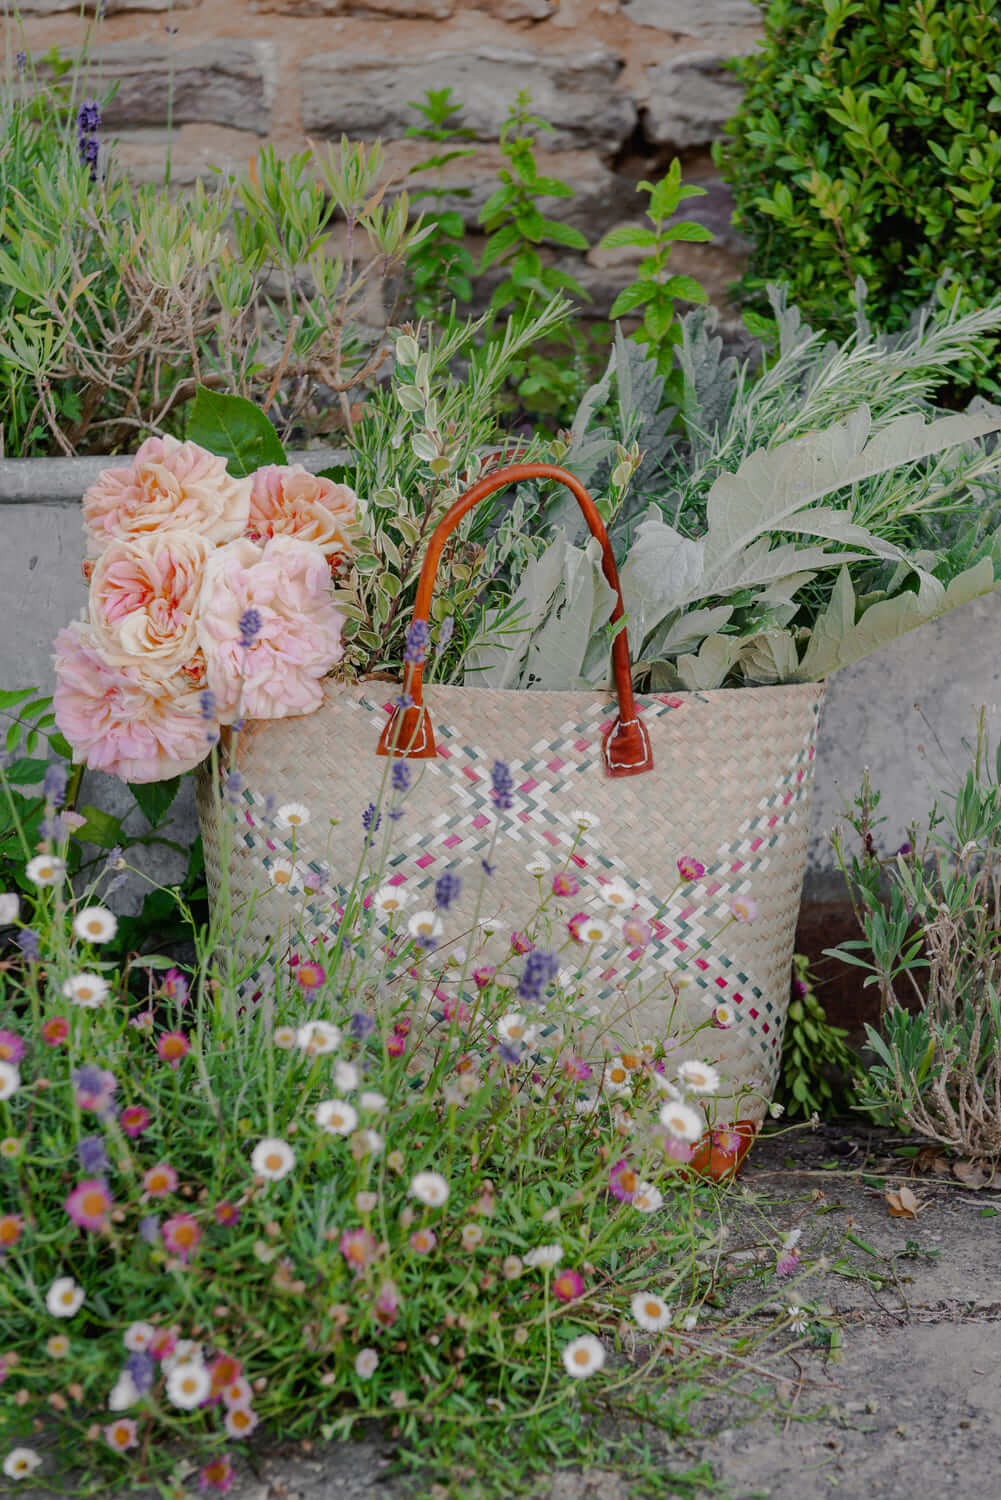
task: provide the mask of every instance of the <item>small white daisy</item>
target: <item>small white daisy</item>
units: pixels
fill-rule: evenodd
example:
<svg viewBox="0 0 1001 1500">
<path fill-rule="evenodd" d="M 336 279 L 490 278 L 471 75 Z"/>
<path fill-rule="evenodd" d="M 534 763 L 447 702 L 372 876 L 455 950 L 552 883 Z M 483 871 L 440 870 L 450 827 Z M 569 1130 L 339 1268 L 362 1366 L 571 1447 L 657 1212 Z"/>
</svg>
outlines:
<svg viewBox="0 0 1001 1500">
<path fill-rule="evenodd" d="M 701 1139 L 706 1127 L 704 1118 L 695 1110 L 684 1103 L 669 1101 L 663 1105 L 659 1113 L 660 1123 L 677 1139 L 687 1142 L 695 1142 Z"/>
<path fill-rule="evenodd" d="M 579 828 L 583 830 L 587 830 L 597 826 L 600 822 L 600 818 L 595 814 L 587 809 L 577 808 L 570 813 L 571 820 Z"/>
<path fill-rule="evenodd" d="M 611 935 L 611 927 L 600 918 L 588 917 L 583 922 L 577 923 L 575 928 L 579 941 L 585 944 L 603 943 L 608 941 Z"/>
<path fill-rule="evenodd" d="M 113 1412 L 124 1411 L 137 1404 L 142 1397 L 133 1378 L 127 1370 L 123 1370 L 109 1394 L 107 1405 L 109 1410 Z"/>
<path fill-rule="evenodd" d="M 290 1050 L 296 1045 L 297 1037 L 296 1028 L 286 1025 L 275 1026 L 272 1036 L 274 1046 L 284 1050 Z"/>
<path fill-rule="evenodd" d="M 109 990 L 109 984 L 101 975 L 91 972 L 82 972 L 73 976 L 62 985 L 62 995 L 80 1008 L 97 1009 L 107 997 Z"/>
<path fill-rule="evenodd" d="M 6 926 L 16 922 L 19 914 L 19 896 L 12 892 L 0 892 L 0 927 Z"/>
<path fill-rule="evenodd" d="M 292 862 L 285 860 L 273 862 L 267 872 L 271 885 L 277 889 L 291 892 L 297 890 L 301 882 L 300 873 Z"/>
<path fill-rule="evenodd" d="M 496 1028 L 501 1039 L 507 1042 L 528 1045 L 534 1042 L 537 1032 L 537 1028 L 527 1023 L 524 1013 L 513 1011 L 505 1014 L 498 1020 Z"/>
<path fill-rule="evenodd" d="M 41 854 L 31 859 L 26 867 L 26 876 L 35 885 L 41 887 L 52 887 L 62 882 L 66 872 L 66 864 L 62 859 L 46 854 Z"/>
<path fill-rule="evenodd" d="M 663 1205 L 663 1197 L 661 1192 L 655 1185 L 645 1181 L 641 1181 L 634 1194 L 631 1207 L 645 1214 L 651 1214 L 657 1212 Z"/>
<path fill-rule="evenodd" d="M 285 804 L 279 807 L 275 815 L 275 825 L 282 830 L 290 830 L 302 827 L 309 823 L 311 816 L 309 810 L 305 805 L 293 802 Z"/>
<path fill-rule="evenodd" d="M 769 1113 L 772 1118 L 780 1118 L 784 1111 L 784 1106 L 780 1103 L 776 1101 L 769 1104 Z"/>
<path fill-rule="evenodd" d="M 356 1109 L 346 1101 L 338 1099 L 331 1099 L 318 1103 L 315 1110 L 316 1123 L 328 1133 L 348 1136 L 356 1127 L 358 1118 Z"/>
<path fill-rule="evenodd" d="M 372 1377 L 379 1363 L 379 1356 L 373 1348 L 365 1348 L 358 1353 L 354 1362 L 355 1374 L 362 1379 L 368 1379 Z"/>
<path fill-rule="evenodd" d="M 682 1093 L 666 1075 L 654 1072 L 651 1076 L 654 1087 L 660 1095 L 672 1101 L 681 1101 Z"/>
<path fill-rule="evenodd" d="M 645 1292 L 634 1295 L 631 1301 L 631 1309 L 634 1319 L 641 1328 L 649 1332 L 658 1332 L 668 1327 L 671 1322 L 671 1311 L 664 1299 L 654 1293 Z"/>
<path fill-rule="evenodd" d="M 597 1338 L 589 1334 L 585 1334 L 567 1344 L 562 1351 L 563 1362 L 568 1374 L 576 1378 L 586 1377 L 601 1369 L 605 1362 L 606 1356 L 605 1348 Z"/>
<path fill-rule="evenodd" d="M 362 1155 L 378 1156 L 384 1148 L 384 1139 L 378 1132 L 370 1128 L 363 1128 L 355 1133 L 352 1139 L 353 1146 L 357 1146 L 358 1152 Z"/>
<path fill-rule="evenodd" d="M 788 1316 L 790 1320 L 790 1330 L 799 1335 L 808 1331 L 809 1321 L 806 1309 L 796 1304 L 790 1304 L 786 1310 Z"/>
<path fill-rule="evenodd" d="M 126 1349 L 132 1352 L 142 1352 L 147 1349 L 156 1332 L 155 1326 L 148 1322 L 139 1321 L 131 1324 L 125 1331 L 123 1335 L 123 1342 Z"/>
<path fill-rule="evenodd" d="M 523 1258 L 525 1265 L 531 1268 L 545 1270 L 554 1268 L 563 1257 L 563 1246 L 557 1242 L 548 1245 L 540 1246 L 526 1252 Z"/>
<path fill-rule="evenodd" d="M 408 931 L 411 937 L 416 939 L 425 938 L 437 938 L 443 932 L 443 926 L 440 918 L 433 911 L 423 910 L 413 914 L 408 921 Z"/>
<path fill-rule="evenodd" d="M 40 1455 L 35 1450 L 25 1447 L 16 1447 L 9 1452 L 3 1462 L 2 1469 L 5 1476 L 15 1480 L 29 1477 L 42 1462 Z"/>
<path fill-rule="evenodd" d="M 528 873 L 537 877 L 543 877 L 547 874 L 551 867 L 550 863 L 542 854 L 537 854 L 526 864 L 525 868 Z"/>
<path fill-rule="evenodd" d="M 377 912 L 387 915 L 391 915 L 399 911 L 409 903 L 410 897 L 406 890 L 401 886 L 388 884 L 380 887 L 372 897 L 372 905 Z"/>
<path fill-rule="evenodd" d="M 70 1277 L 60 1277 L 53 1282 L 46 1293 L 46 1307 L 51 1315 L 66 1318 L 73 1317 L 82 1305 L 85 1295 L 84 1290 Z"/>
<path fill-rule="evenodd" d="M 354 1203 L 355 1209 L 360 1214 L 369 1214 L 375 1211 L 378 1204 L 378 1196 L 375 1192 L 367 1191 L 359 1191 L 355 1196 Z"/>
<path fill-rule="evenodd" d="M 630 1071 L 620 1057 L 614 1057 L 609 1063 L 605 1070 L 602 1085 L 604 1091 L 608 1096 L 615 1097 L 632 1092 L 632 1077 Z"/>
<path fill-rule="evenodd" d="M 371 1113 L 380 1113 L 385 1109 L 388 1101 L 384 1095 L 377 1091 L 371 1090 L 361 1091 L 358 1102 L 361 1109 Z"/>
<path fill-rule="evenodd" d="M 117 921 L 114 915 L 104 907 L 95 906 L 82 909 L 77 913 L 73 923 L 73 930 L 76 936 L 82 940 L 94 943 L 103 943 L 113 939 L 117 931 Z"/>
<path fill-rule="evenodd" d="M 677 1072 L 679 1078 L 688 1090 L 696 1094 L 712 1094 L 718 1091 L 720 1084 L 720 1076 L 716 1069 L 706 1063 L 695 1060 L 685 1060 L 679 1066 Z"/>
<path fill-rule="evenodd" d="M 630 886 L 622 878 L 616 878 L 598 888 L 600 897 L 607 905 L 617 909 L 630 909 L 635 901 L 635 895 Z"/>
<path fill-rule="evenodd" d="M 360 1073 L 356 1064 L 339 1059 L 334 1065 L 333 1072 L 334 1085 L 341 1091 L 348 1092 L 356 1089 L 360 1080 Z"/>
<path fill-rule="evenodd" d="M 296 1042 L 300 1049 L 312 1055 L 321 1055 L 335 1052 L 340 1043 L 341 1031 L 334 1023 L 317 1019 L 306 1023 L 296 1032 Z"/>
<path fill-rule="evenodd" d="M 177 1408 L 184 1410 L 190 1410 L 199 1406 L 211 1390 L 211 1377 L 205 1366 L 199 1362 L 187 1361 L 176 1365 L 167 1377 L 166 1392 L 168 1401 Z"/>
<path fill-rule="evenodd" d="M 575 1099 L 574 1106 L 574 1110 L 576 1114 L 585 1115 L 591 1114 L 596 1112 L 599 1106 L 599 1098 L 595 1095 L 580 1095 Z"/>
<path fill-rule="evenodd" d="M 177 1341 L 171 1353 L 163 1357 L 161 1364 L 164 1373 L 169 1374 L 180 1364 L 189 1363 L 204 1364 L 203 1345 L 196 1340 L 188 1339 L 182 1339 Z"/>
<path fill-rule="evenodd" d="M 433 1171 L 423 1171 L 416 1174 L 410 1184 L 409 1193 L 426 1205 L 432 1207 L 440 1207 L 447 1201 L 449 1194 L 449 1184 L 443 1175 Z"/>
<path fill-rule="evenodd" d="M 17 1091 L 21 1084 L 21 1078 L 17 1066 L 5 1060 L 0 1060 L 0 1100 L 10 1099 Z"/>
<path fill-rule="evenodd" d="M 256 1175 L 271 1181 L 278 1181 L 284 1178 L 294 1167 L 296 1159 L 294 1150 L 283 1140 L 276 1138 L 264 1138 L 256 1145 L 251 1157 L 251 1165 Z"/>
</svg>

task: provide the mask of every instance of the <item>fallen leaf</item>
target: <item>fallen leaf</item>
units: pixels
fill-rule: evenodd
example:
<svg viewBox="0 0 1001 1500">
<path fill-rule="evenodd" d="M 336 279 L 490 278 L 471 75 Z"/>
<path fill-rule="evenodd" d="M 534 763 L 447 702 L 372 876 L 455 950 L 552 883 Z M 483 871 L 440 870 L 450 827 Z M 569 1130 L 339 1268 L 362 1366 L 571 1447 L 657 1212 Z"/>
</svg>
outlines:
<svg viewBox="0 0 1001 1500">
<path fill-rule="evenodd" d="M 912 1175 L 917 1172 L 938 1174 L 948 1176 L 951 1172 L 951 1162 L 934 1146 L 924 1146 L 917 1151 L 912 1164 Z"/>
<path fill-rule="evenodd" d="M 900 1217 L 915 1218 L 924 1205 L 923 1201 L 917 1199 L 913 1192 L 905 1186 L 901 1186 L 896 1192 L 886 1191 L 885 1200 L 888 1204 L 889 1212 L 892 1217 Z"/>
<path fill-rule="evenodd" d="M 992 1175 L 987 1173 L 980 1164 L 972 1161 L 960 1161 L 953 1163 L 952 1170 L 955 1176 L 966 1186 L 972 1190 L 978 1190 L 992 1181 Z"/>
</svg>

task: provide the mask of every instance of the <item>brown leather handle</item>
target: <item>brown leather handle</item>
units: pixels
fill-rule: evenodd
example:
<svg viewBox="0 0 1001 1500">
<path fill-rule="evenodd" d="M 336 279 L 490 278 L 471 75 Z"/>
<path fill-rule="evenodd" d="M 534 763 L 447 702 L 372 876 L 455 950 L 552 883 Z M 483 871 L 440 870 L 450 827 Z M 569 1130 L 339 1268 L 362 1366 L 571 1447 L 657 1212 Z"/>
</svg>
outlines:
<svg viewBox="0 0 1001 1500">
<path fill-rule="evenodd" d="M 436 572 L 445 541 L 461 518 L 481 501 L 507 485 L 530 479 L 552 479 L 564 484 L 574 496 L 602 550 L 602 570 L 617 599 L 611 617 L 612 624 L 625 614 L 616 564 L 604 524 L 590 494 L 572 474 L 557 466 L 540 463 L 512 464 L 479 480 L 449 508 L 430 538 L 418 582 L 413 621 L 428 623 Z M 648 734 L 638 715 L 633 693 L 626 627 L 617 632 L 612 645 L 613 670 L 620 713 L 603 739 L 603 754 L 609 776 L 635 775 L 653 768 Z M 407 705 L 395 708 L 379 739 L 378 753 L 403 758 L 434 758 L 437 753 L 431 723 L 422 699 L 423 661 L 406 663 L 402 698 Z"/>
</svg>

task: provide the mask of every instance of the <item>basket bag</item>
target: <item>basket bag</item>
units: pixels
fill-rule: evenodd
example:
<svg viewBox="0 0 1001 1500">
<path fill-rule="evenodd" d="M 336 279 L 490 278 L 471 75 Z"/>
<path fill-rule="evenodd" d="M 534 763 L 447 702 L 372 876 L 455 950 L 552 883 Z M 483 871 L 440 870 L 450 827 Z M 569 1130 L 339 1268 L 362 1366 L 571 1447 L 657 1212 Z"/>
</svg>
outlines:
<svg viewBox="0 0 1001 1500">
<path fill-rule="evenodd" d="M 716 1120 L 735 1127 L 745 1147 L 763 1117 L 777 1078 L 790 984 L 791 959 L 806 857 L 816 737 L 823 684 L 634 695 L 625 627 L 612 644 L 615 692 L 499 690 L 422 683 L 423 663 L 407 663 L 403 691 L 377 678 L 348 685 L 326 680 L 323 706 L 308 716 L 249 723 L 222 748 L 221 774 L 239 771 L 242 803 L 228 854 L 231 905 L 256 897 L 238 958 L 246 962 L 265 952 L 280 931 L 293 942 L 332 936 L 349 886 L 372 838 L 370 805 L 379 804 L 389 755 L 415 763 L 403 813 L 393 826 L 386 880 L 404 889 L 408 911 L 434 908 L 433 885 L 447 869 L 461 876 L 461 897 L 448 911 L 442 943 L 468 935 L 480 891 L 479 915 L 491 919 L 501 956 L 538 904 L 538 886 L 524 867 L 542 853 L 555 871 L 567 866 L 581 885 L 569 908 L 607 917 L 609 939 L 562 955 L 567 965 L 585 963 L 582 982 L 615 1051 L 704 1024 L 724 1001 L 734 1022 L 701 1030 L 688 1053 L 717 1064 L 723 1079 Z M 427 623 L 438 560 L 450 531 L 475 504 L 504 486 L 531 478 L 553 478 L 570 488 L 603 550 L 603 573 L 618 596 L 613 622 L 624 613 L 617 571 L 605 529 L 591 498 L 571 473 L 546 464 L 519 464 L 484 477 L 451 506 L 430 539 L 418 586 L 413 619 Z M 222 876 L 221 802 L 206 764 L 198 770 L 198 799 L 210 893 L 215 898 Z M 649 943 L 630 949 L 600 893 L 612 879 L 631 888 L 635 913 L 653 929 Z M 290 801 L 307 806 L 311 820 L 293 831 L 279 832 L 267 811 Z M 513 806 L 499 811 L 490 794 L 494 762 L 506 762 L 513 778 Z M 705 867 L 700 878 L 679 884 L 680 857 L 692 857 Z M 758 909 L 752 921 L 734 921 L 731 902 L 749 896 Z M 567 942 L 566 914 L 551 946 Z M 489 876 L 480 869 L 492 846 Z M 269 982 L 265 967 L 254 985 Z"/>
</svg>

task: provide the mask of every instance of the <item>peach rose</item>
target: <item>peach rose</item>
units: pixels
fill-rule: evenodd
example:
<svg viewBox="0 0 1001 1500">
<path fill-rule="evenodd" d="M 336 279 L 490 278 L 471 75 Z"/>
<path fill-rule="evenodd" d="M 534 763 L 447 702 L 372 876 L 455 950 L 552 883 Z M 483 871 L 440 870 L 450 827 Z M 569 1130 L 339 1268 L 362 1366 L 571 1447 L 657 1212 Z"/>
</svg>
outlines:
<svg viewBox="0 0 1001 1500">
<path fill-rule="evenodd" d="M 129 467 L 105 470 L 83 496 L 83 511 L 88 557 L 98 557 L 113 539 L 132 540 L 147 534 L 171 530 L 193 530 L 214 543 L 225 543 L 243 534 L 249 514 L 251 478 L 237 479 L 227 472 L 226 461 L 195 444 L 169 437 L 152 437 L 142 444 Z"/>
<path fill-rule="evenodd" d="M 245 535 L 252 541 L 261 544 L 278 535 L 292 536 L 318 545 L 330 561 L 350 550 L 349 532 L 358 512 L 358 497 L 349 487 L 312 474 L 299 464 L 291 466 L 271 465 L 258 469 L 253 476 L 249 519 Z"/>
<path fill-rule="evenodd" d="M 136 667 L 111 666 L 102 656 L 90 627 L 77 621 L 62 630 L 56 638 L 54 658 L 57 680 L 53 703 L 57 725 L 72 746 L 77 761 L 135 783 L 168 779 L 191 769 L 206 757 L 218 735 L 218 721 L 201 717 L 202 695 L 183 672 L 162 680 Z"/>
<path fill-rule="evenodd" d="M 90 619 L 97 645 L 109 665 L 140 665 L 151 675 L 167 677 L 189 662 L 198 651 L 197 612 L 204 566 L 213 548 L 199 533 L 184 531 L 165 531 L 139 537 L 131 541 L 112 541 L 95 566 L 89 589 Z"/>
<path fill-rule="evenodd" d="M 262 548 L 243 538 L 213 552 L 206 565 L 199 611 L 198 636 L 206 662 L 208 685 L 214 694 L 221 723 L 231 722 L 237 717 L 276 718 L 313 712 L 323 701 L 320 680 L 342 656 L 341 633 L 343 618 L 332 602 L 329 566 L 319 546 L 281 535 Z M 241 622 L 252 609 L 259 627 L 250 646 L 243 645 Z"/>
</svg>

